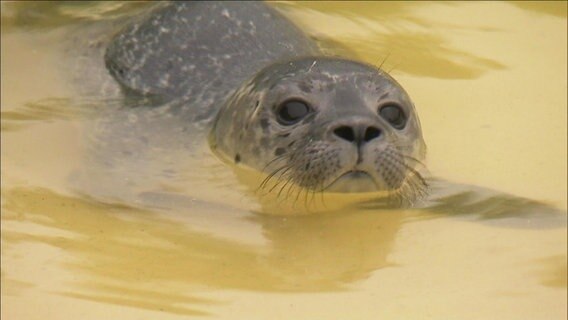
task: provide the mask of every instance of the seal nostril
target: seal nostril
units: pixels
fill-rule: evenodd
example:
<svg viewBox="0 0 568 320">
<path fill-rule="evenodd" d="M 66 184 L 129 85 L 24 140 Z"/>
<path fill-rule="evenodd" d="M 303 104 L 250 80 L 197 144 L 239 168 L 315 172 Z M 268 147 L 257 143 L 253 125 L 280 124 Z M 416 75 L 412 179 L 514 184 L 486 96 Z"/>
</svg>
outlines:
<svg viewBox="0 0 568 320">
<path fill-rule="evenodd" d="M 355 136 L 354 132 L 352 128 L 348 126 L 343 126 L 336 128 L 333 132 L 335 135 L 341 138 L 350 142 L 354 142 L 355 140 Z"/>
<path fill-rule="evenodd" d="M 368 127 L 365 132 L 364 137 L 364 141 L 367 142 L 376 138 L 380 136 L 381 132 L 381 130 L 375 127 Z"/>
</svg>

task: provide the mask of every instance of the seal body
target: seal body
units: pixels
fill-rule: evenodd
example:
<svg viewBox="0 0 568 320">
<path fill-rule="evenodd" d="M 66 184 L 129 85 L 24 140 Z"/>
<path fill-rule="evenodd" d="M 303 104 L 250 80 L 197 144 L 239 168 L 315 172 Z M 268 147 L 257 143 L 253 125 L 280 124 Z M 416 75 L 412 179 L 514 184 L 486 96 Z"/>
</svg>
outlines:
<svg viewBox="0 0 568 320">
<path fill-rule="evenodd" d="M 303 32 L 277 12 L 262 2 L 204 1 L 174 2 L 158 9 L 142 19 L 127 26 L 110 43 L 105 54 L 105 63 L 109 71 L 127 94 L 141 95 L 155 99 L 152 103 L 176 102 L 188 121 L 212 121 L 228 95 L 264 67 L 275 62 L 306 55 L 318 54 L 318 47 Z"/>
<path fill-rule="evenodd" d="M 291 185 L 314 191 L 358 192 L 375 191 L 389 191 L 405 198 L 415 198 L 425 187 L 425 182 L 415 168 L 425 154 L 425 148 L 418 118 L 412 102 L 402 87 L 386 73 L 371 65 L 348 59 L 324 55 L 315 42 L 275 10 L 261 2 L 208 2 L 174 2 L 156 10 L 122 29 L 108 45 L 104 58 L 107 69 L 120 86 L 125 96 L 142 98 L 146 107 L 167 106 L 170 115 L 209 130 L 211 147 L 224 159 L 239 165 L 244 165 L 269 174 L 263 186 L 272 181 L 272 190 L 280 184 L 280 192 Z"/>
</svg>

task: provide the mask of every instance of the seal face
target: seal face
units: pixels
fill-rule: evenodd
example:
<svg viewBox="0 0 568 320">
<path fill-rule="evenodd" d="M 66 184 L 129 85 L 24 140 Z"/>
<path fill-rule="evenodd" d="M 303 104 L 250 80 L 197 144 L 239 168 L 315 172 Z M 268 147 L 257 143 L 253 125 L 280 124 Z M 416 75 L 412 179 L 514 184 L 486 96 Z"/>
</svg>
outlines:
<svg viewBox="0 0 568 320">
<path fill-rule="evenodd" d="M 323 57 L 305 57 L 268 66 L 240 88 L 231 96 L 218 114 L 211 136 L 213 148 L 226 158 L 269 174 L 265 184 L 272 180 L 283 189 L 291 183 L 314 191 L 349 192 L 396 191 L 406 197 L 413 197 L 412 192 L 421 192 L 425 186 L 424 181 L 414 167 L 424 157 L 425 147 L 418 118 L 411 100 L 401 86 L 387 74 L 367 64 L 344 59 Z"/>
</svg>

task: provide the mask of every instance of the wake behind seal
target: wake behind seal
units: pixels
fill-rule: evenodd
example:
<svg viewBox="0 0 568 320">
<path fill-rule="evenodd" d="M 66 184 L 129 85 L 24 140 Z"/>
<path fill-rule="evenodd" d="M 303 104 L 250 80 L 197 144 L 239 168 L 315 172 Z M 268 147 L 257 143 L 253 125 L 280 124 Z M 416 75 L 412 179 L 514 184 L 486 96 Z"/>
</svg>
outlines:
<svg viewBox="0 0 568 320">
<path fill-rule="evenodd" d="M 169 104 L 176 116 L 192 123 L 197 123 L 210 132 L 210 145 L 220 157 L 238 165 L 244 165 L 267 174 L 263 186 L 270 185 L 273 192 L 282 192 L 297 187 L 314 192 L 386 192 L 399 198 L 411 201 L 424 193 L 426 184 L 416 167 L 425 156 L 425 147 L 417 114 L 409 96 L 399 84 L 385 72 L 365 63 L 324 54 L 316 43 L 291 22 L 269 6 L 260 2 L 205 2 L 173 2 L 152 12 L 121 30 L 111 41 L 105 52 L 105 64 L 110 74 L 120 85 L 125 96 L 147 98 L 155 104 Z"/>
</svg>

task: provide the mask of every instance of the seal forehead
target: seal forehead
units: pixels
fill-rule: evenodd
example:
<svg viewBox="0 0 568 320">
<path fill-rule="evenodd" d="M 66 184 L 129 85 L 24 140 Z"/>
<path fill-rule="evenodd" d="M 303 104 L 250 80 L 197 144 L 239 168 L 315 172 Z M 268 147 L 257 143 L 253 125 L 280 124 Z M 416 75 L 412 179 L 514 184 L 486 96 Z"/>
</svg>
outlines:
<svg viewBox="0 0 568 320">
<path fill-rule="evenodd" d="M 410 100 L 400 85 L 395 81 L 378 70 L 368 66 L 355 63 L 359 68 L 355 70 L 334 68 L 338 65 L 342 65 L 345 61 L 341 60 L 335 63 L 325 62 L 316 70 L 317 63 L 311 65 L 305 64 L 306 70 L 292 70 L 280 79 L 272 79 L 272 84 L 269 89 L 264 91 L 273 103 L 273 106 L 289 98 L 299 98 L 311 103 L 312 107 L 318 110 L 325 108 L 353 108 L 357 106 L 363 106 L 375 110 L 381 102 L 389 99 L 403 105 L 408 112 L 412 112 Z"/>
<path fill-rule="evenodd" d="M 348 74 L 349 75 L 379 73 L 378 69 L 363 63 L 345 59 L 322 57 L 308 57 L 300 59 L 284 62 L 272 64 L 259 73 L 259 77 L 278 79 L 295 78 L 293 77 L 316 75 L 323 77 L 334 79 L 342 75 Z"/>
<path fill-rule="evenodd" d="M 305 58 L 284 63 L 275 64 L 262 71 L 258 76 L 256 80 L 257 85 L 264 85 L 270 90 L 283 88 L 288 90 L 290 85 L 298 87 L 302 91 L 306 93 L 311 93 L 317 91 L 333 90 L 341 86 L 347 86 L 360 91 L 376 92 L 397 91 L 405 92 L 401 86 L 392 78 L 387 74 L 373 66 L 359 62 L 343 59 L 315 57 L 313 58 Z"/>
</svg>

